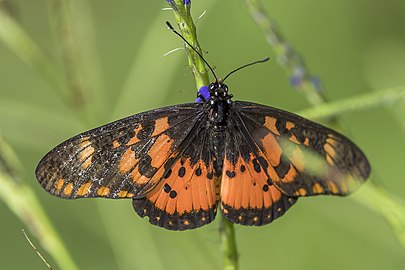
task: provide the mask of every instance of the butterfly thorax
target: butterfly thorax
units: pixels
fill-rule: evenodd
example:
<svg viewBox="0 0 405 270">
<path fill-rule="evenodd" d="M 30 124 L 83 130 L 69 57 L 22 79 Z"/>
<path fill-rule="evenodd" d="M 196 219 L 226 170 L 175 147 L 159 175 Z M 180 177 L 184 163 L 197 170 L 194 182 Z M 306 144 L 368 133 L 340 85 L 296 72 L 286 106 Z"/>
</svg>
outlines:
<svg viewBox="0 0 405 270">
<path fill-rule="evenodd" d="M 209 106 L 209 115 L 208 119 L 209 123 L 209 127 L 213 130 L 218 132 L 222 132 L 225 130 L 232 103 L 232 95 L 228 94 L 228 87 L 220 81 L 209 84 L 209 88 L 210 98 L 206 101 Z"/>
</svg>

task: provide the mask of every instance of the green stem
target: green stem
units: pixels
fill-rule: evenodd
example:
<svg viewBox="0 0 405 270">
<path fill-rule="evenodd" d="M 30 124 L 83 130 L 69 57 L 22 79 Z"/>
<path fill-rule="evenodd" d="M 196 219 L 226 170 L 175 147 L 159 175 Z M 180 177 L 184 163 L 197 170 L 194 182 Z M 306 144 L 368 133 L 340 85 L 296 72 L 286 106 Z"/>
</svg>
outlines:
<svg viewBox="0 0 405 270">
<path fill-rule="evenodd" d="M 335 101 L 323 104 L 310 108 L 303 110 L 298 113 L 299 114 L 310 119 L 328 118 L 337 116 L 358 111 L 362 111 L 383 106 L 391 106 L 395 103 L 405 99 L 405 87 L 394 87 L 396 88 L 391 88 L 355 96 L 342 100 Z"/>
<path fill-rule="evenodd" d="M 183 0 L 173 0 L 168 2 L 173 10 L 177 23 L 184 38 L 201 53 L 202 53 L 198 42 L 196 29 L 190 13 L 191 4 L 184 5 Z M 220 220 L 220 235 L 224 260 L 224 268 L 227 270 L 233 270 L 237 269 L 238 262 L 237 259 L 237 247 L 235 237 L 234 225 L 222 217 Z M 197 88 L 198 89 L 202 86 L 209 84 L 208 74 L 204 63 L 200 56 L 193 50 L 185 46 L 188 54 L 189 64 L 194 74 L 196 82 Z"/>
<path fill-rule="evenodd" d="M 355 200 L 372 210 L 378 214 L 382 215 L 388 222 L 393 230 L 397 238 L 403 247 L 405 247 L 405 205 L 402 200 L 393 195 L 382 188 L 376 186 L 370 183 L 368 183 L 360 189 L 352 196 Z"/>
<path fill-rule="evenodd" d="M 202 55 L 202 51 L 200 47 L 199 43 L 197 39 L 197 32 L 190 11 L 191 7 L 191 3 L 187 5 L 183 3 L 183 0 L 173 0 L 168 3 L 172 7 L 176 21 L 180 30 L 180 32 L 185 39 Z M 189 65 L 194 75 L 196 83 L 197 89 L 209 85 L 208 73 L 204 62 L 198 54 L 187 45 L 185 46 L 188 56 Z"/>
<path fill-rule="evenodd" d="M 225 217 L 221 216 L 220 225 L 220 235 L 221 237 L 222 249 L 224 257 L 224 269 L 227 270 L 237 270 L 238 268 L 238 259 L 236 241 L 235 237 L 234 224 L 226 220 Z"/>
<path fill-rule="evenodd" d="M 83 77 L 87 70 L 83 70 L 84 66 L 82 62 L 82 56 L 78 45 L 77 34 L 75 30 L 73 19 L 71 14 L 72 10 L 70 0 L 49 0 L 51 6 L 50 13 L 56 24 L 56 34 L 59 44 L 64 68 L 64 72 L 69 93 L 70 100 L 73 106 L 78 107 L 84 107 L 88 98 L 88 88 L 84 84 L 85 81 Z"/>
<path fill-rule="evenodd" d="M 60 267 L 62 269 L 74 270 L 78 269 L 50 221 L 38 199 L 32 189 L 27 185 L 23 183 L 17 178 L 18 172 L 14 168 L 20 168 L 20 164 L 10 146 L 0 137 L 0 197 L 17 217 L 27 226 L 30 231 L 39 241 L 41 245 L 54 259 Z"/>
</svg>

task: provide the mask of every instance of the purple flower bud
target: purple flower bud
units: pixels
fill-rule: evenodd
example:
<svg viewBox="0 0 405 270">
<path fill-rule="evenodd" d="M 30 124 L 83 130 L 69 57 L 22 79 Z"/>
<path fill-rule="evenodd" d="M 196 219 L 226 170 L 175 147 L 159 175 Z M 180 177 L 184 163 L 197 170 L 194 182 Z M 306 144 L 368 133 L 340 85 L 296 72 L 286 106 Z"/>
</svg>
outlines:
<svg viewBox="0 0 405 270">
<path fill-rule="evenodd" d="M 191 4 L 191 0 L 185 0 L 183 1 L 184 5 L 190 5 Z M 174 1 L 172 0 L 167 0 L 165 1 L 170 4 L 174 4 L 172 2 Z"/>
<path fill-rule="evenodd" d="M 198 96 L 196 100 L 194 101 L 198 102 L 202 102 L 209 99 L 210 98 L 210 94 L 209 91 L 208 86 L 202 86 L 198 91 Z"/>
<path fill-rule="evenodd" d="M 293 86 L 295 88 L 299 88 L 302 82 L 302 77 L 300 76 L 294 76 L 290 77 L 289 81 L 292 87 Z"/>
<path fill-rule="evenodd" d="M 321 92 L 322 88 L 322 84 L 319 78 L 320 77 L 312 76 L 311 79 L 312 84 L 316 91 Z"/>
</svg>

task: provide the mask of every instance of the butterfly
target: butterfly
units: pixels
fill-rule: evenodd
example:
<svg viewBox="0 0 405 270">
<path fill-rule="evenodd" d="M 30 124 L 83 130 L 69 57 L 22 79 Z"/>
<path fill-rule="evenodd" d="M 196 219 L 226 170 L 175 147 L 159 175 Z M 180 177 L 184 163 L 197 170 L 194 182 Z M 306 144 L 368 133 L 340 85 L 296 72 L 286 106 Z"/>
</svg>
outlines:
<svg viewBox="0 0 405 270">
<path fill-rule="evenodd" d="M 150 223 L 170 230 L 184 230 L 197 228 L 214 221 L 218 206 L 226 219 L 235 224 L 262 226 L 269 223 L 281 216 L 301 197 L 325 194 L 344 196 L 354 191 L 370 175 L 370 165 L 362 151 L 350 140 L 338 132 L 289 112 L 256 103 L 234 100 L 223 80 L 216 79 L 212 84 L 199 90 L 196 102 L 175 105 L 136 114 L 77 135 L 58 145 L 42 158 L 36 169 L 36 177 L 43 188 L 52 195 L 67 199 L 103 197 L 114 199 L 131 199 L 136 213 L 142 217 L 148 217 Z"/>
</svg>

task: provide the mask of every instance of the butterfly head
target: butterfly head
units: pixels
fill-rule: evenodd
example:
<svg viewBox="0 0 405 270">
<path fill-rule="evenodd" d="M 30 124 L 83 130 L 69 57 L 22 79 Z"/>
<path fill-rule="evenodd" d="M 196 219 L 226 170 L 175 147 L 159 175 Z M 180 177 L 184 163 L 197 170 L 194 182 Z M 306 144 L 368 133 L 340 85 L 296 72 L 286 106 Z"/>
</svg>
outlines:
<svg viewBox="0 0 405 270">
<path fill-rule="evenodd" d="M 217 99 L 224 100 L 230 100 L 232 97 L 232 95 L 228 94 L 228 86 L 225 84 L 220 80 L 219 80 L 210 84 L 208 88 L 209 90 L 210 97 L 211 101 L 212 99 L 219 100 Z"/>
</svg>

